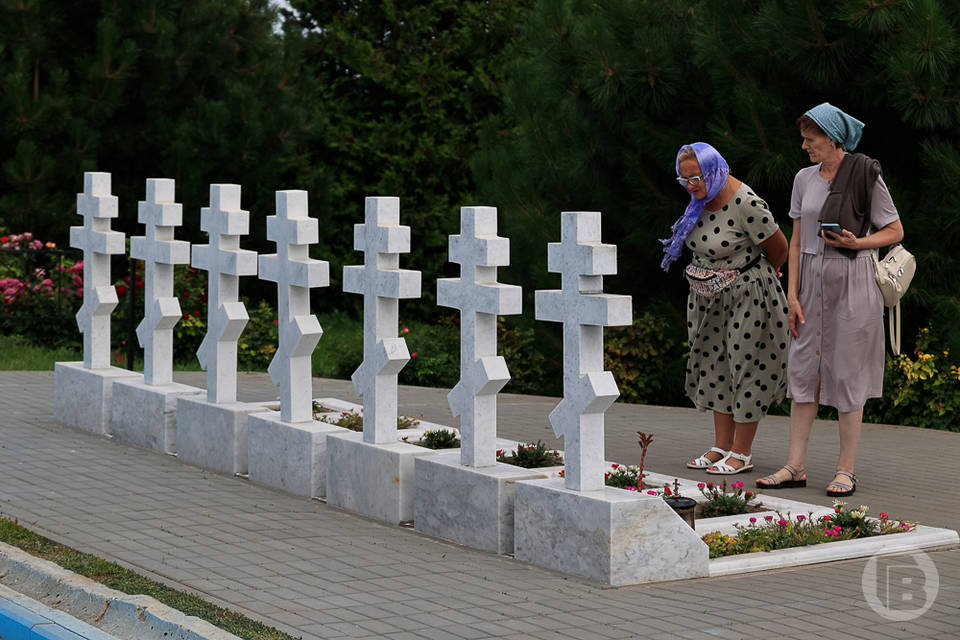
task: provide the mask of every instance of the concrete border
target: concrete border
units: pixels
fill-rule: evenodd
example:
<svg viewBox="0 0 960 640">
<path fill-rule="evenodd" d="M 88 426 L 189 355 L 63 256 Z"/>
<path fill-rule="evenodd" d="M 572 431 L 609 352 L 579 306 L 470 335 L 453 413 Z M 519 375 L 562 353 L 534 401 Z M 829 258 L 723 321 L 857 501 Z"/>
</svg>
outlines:
<svg viewBox="0 0 960 640">
<path fill-rule="evenodd" d="M 240 640 L 236 636 L 194 616 L 188 616 L 148 596 L 125 594 L 67 570 L 54 563 L 31 555 L 15 547 L 0 542 L 0 584 L 52 608 L 62 611 L 104 632 L 122 640 Z"/>
</svg>

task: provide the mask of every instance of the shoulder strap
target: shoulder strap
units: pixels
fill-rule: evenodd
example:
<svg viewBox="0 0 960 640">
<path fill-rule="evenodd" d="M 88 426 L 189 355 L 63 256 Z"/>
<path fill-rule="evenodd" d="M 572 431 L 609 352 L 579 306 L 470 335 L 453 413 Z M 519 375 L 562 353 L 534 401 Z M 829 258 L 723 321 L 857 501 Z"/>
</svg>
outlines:
<svg viewBox="0 0 960 640">
<path fill-rule="evenodd" d="M 888 308 L 888 324 L 890 344 L 892 353 L 896 356 L 900 355 L 901 340 L 900 329 L 900 304 L 898 301 L 897 304 Z"/>
</svg>

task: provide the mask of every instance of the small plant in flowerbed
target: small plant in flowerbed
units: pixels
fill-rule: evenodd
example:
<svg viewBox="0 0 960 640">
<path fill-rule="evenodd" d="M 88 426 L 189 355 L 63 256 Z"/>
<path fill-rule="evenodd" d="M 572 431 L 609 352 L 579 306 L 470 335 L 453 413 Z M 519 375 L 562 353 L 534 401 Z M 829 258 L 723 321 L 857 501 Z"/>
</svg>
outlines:
<svg viewBox="0 0 960 640">
<path fill-rule="evenodd" d="M 759 511 L 761 507 L 757 499 L 758 494 L 751 491 L 744 491 L 744 482 L 736 481 L 728 486 L 725 478 L 719 486 L 713 482 L 703 483 L 698 483 L 698 488 L 707 501 L 698 505 L 699 511 L 698 515 L 705 518 L 727 516 Z"/>
<path fill-rule="evenodd" d="M 497 461 L 525 468 L 538 468 L 564 465 L 562 455 L 556 450 L 549 450 L 544 442 L 539 440 L 534 444 L 519 444 L 516 450 L 508 453 L 502 449 L 497 450 Z"/>
<path fill-rule="evenodd" d="M 430 449 L 440 449 L 459 448 L 462 443 L 455 432 L 448 429 L 430 429 L 425 432 L 421 439 L 410 443 Z M 408 443 L 408 436 L 403 436 L 401 440 Z"/>
<path fill-rule="evenodd" d="M 713 531 L 701 538 L 709 546 L 711 558 L 746 553 L 813 545 L 827 542 L 856 539 L 911 531 L 915 529 L 917 523 L 892 519 L 885 513 L 880 513 L 878 519 L 866 518 L 868 507 L 863 505 L 853 510 L 844 510 L 845 503 L 836 501 L 834 514 L 830 514 L 814 519 L 811 514 L 794 516 L 781 514 L 764 516 L 762 524 L 756 517 L 751 517 L 749 525 L 736 524 L 737 533 L 734 537 Z"/>
<path fill-rule="evenodd" d="M 359 432 L 363 432 L 363 417 L 357 412 L 352 410 L 350 411 L 341 411 L 339 418 L 332 418 L 328 416 L 320 416 L 319 420 L 344 428 Z M 414 427 L 419 424 L 419 419 L 406 416 L 398 416 L 397 425 L 397 429 L 406 429 Z M 317 412 L 317 403 L 314 403 L 314 411 Z"/>
</svg>

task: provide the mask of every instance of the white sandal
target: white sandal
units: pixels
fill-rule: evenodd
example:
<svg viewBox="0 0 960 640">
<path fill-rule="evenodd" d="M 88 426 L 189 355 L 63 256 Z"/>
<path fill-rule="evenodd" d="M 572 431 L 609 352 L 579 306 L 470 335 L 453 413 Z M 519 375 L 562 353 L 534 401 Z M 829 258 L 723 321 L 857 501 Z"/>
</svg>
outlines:
<svg viewBox="0 0 960 640">
<path fill-rule="evenodd" d="M 716 447 L 711 447 L 709 450 L 699 457 L 691 462 L 688 462 L 686 466 L 692 469 L 705 469 L 721 462 L 732 452 Z M 715 452 L 721 455 L 720 459 L 716 461 L 711 461 L 706 455 L 711 452 Z"/>
<path fill-rule="evenodd" d="M 717 475 L 731 475 L 751 471 L 754 466 L 752 463 L 752 455 L 743 455 L 730 451 L 726 457 L 716 463 L 709 465 L 717 468 L 714 470 L 706 469 L 706 473 Z M 743 462 L 743 466 L 739 468 L 733 467 L 726 463 L 730 458 L 734 458 Z"/>
</svg>

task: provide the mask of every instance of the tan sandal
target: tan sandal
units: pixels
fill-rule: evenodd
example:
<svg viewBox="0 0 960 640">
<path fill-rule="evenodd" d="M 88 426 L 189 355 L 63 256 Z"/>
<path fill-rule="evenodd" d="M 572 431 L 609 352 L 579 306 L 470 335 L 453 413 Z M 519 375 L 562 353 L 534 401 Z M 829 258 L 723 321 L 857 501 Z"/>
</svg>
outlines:
<svg viewBox="0 0 960 640">
<path fill-rule="evenodd" d="M 846 497 L 854 494 L 856 490 L 856 485 L 857 477 L 851 472 L 837 469 L 835 475 L 841 475 L 847 477 L 852 483 L 848 485 L 835 479 L 827 486 L 826 491 L 827 496 L 834 497 Z"/>
<path fill-rule="evenodd" d="M 790 474 L 790 479 L 780 481 L 776 476 L 776 473 L 761 478 L 756 481 L 756 486 L 763 489 L 776 489 L 802 487 L 806 487 L 806 477 L 800 477 L 805 475 L 805 468 L 797 469 L 791 465 L 785 463 L 781 468 L 787 470 Z"/>
</svg>

